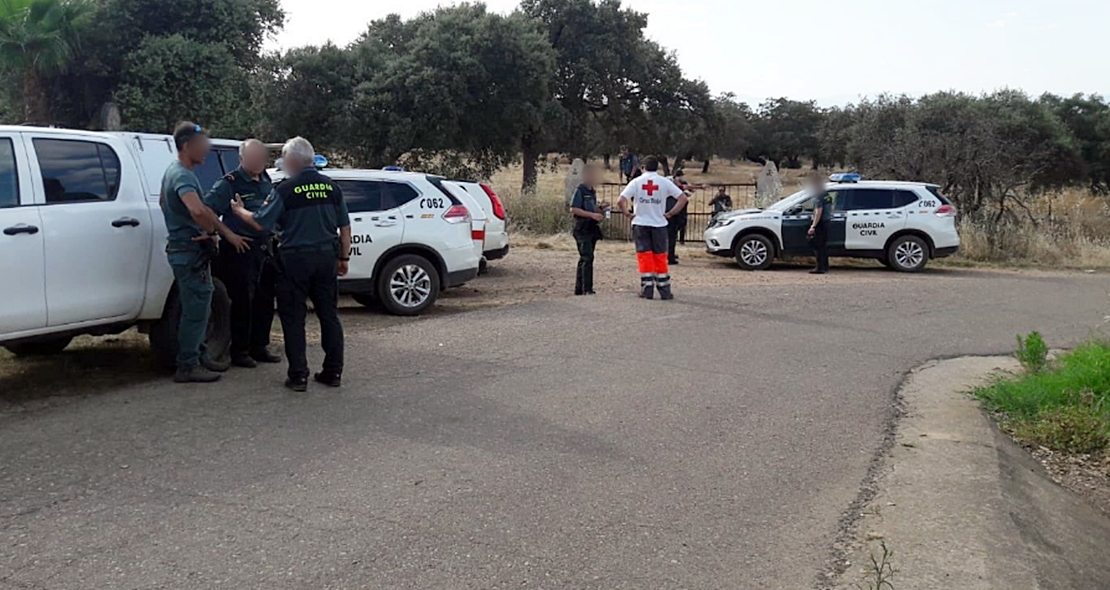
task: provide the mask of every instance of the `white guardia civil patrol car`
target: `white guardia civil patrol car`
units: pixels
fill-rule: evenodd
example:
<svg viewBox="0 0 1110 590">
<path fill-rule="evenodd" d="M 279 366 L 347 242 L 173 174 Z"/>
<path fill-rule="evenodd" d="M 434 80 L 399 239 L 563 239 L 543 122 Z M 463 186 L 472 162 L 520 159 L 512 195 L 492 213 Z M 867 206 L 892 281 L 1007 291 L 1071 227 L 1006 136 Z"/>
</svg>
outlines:
<svg viewBox="0 0 1110 590">
<path fill-rule="evenodd" d="M 405 316 L 419 315 L 433 305 L 443 289 L 459 286 L 477 277 L 482 253 L 481 241 L 474 233 L 471 213 L 443 178 L 421 173 L 399 171 L 328 168 L 326 158 L 317 155 L 316 166 L 336 183 L 342 191 L 350 213 L 352 238 L 351 258 L 348 275 L 339 279 L 339 292 L 352 295 L 356 302 L 367 306 L 380 305 L 389 313 Z M 285 173 L 271 169 L 270 174 L 275 183 L 285 178 Z"/>
<path fill-rule="evenodd" d="M 941 193 L 938 186 L 924 183 L 885 181 L 865 181 L 857 174 L 833 174 L 822 196 L 802 190 L 764 209 L 737 210 L 718 215 L 705 234 L 707 252 L 724 257 L 734 257 L 742 269 L 765 270 L 777 257 L 813 254 L 806 235 L 812 220 L 815 197 L 831 197 L 834 204 L 828 241 L 830 256 L 878 259 L 892 269 L 904 272 L 916 272 L 924 269 L 930 259 L 950 256 L 958 251 L 960 243 L 957 227 L 957 210 Z"/>
</svg>

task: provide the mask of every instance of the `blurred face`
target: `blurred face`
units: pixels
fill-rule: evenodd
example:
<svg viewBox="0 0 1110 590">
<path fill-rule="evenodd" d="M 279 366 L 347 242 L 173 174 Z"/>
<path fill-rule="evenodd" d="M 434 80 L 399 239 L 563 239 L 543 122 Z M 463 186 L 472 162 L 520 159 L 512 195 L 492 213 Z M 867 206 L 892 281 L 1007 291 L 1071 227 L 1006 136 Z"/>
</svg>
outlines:
<svg viewBox="0 0 1110 590">
<path fill-rule="evenodd" d="M 199 165 L 203 163 L 207 157 L 211 148 L 211 144 L 209 139 L 206 135 L 200 134 L 190 139 L 185 145 L 183 151 L 190 162 L 194 165 Z"/>
<path fill-rule="evenodd" d="M 250 142 L 244 146 L 240 159 L 240 163 L 244 170 L 253 175 L 258 175 L 264 170 L 268 160 L 268 150 L 263 144 L 255 142 Z"/>
<path fill-rule="evenodd" d="M 824 192 L 825 188 L 825 184 L 824 180 L 818 177 L 810 177 L 807 181 L 807 187 L 811 193 L 820 193 Z"/>
<path fill-rule="evenodd" d="M 719 187 L 719 194 L 723 194 L 722 195 L 726 193 L 726 188 L 722 186 L 723 187 Z"/>
<path fill-rule="evenodd" d="M 626 147 L 622 147 L 620 150 L 620 154 L 623 156 L 627 156 L 628 154 L 628 148 Z"/>
<path fill-rule="evenodd" d="M 586 167 L 583 172 L 583 182 L 590 186 L 596 185 L 598 181 L 598 177 L 599 173 L 597 168 L 591 167 Z"/>
</svg>

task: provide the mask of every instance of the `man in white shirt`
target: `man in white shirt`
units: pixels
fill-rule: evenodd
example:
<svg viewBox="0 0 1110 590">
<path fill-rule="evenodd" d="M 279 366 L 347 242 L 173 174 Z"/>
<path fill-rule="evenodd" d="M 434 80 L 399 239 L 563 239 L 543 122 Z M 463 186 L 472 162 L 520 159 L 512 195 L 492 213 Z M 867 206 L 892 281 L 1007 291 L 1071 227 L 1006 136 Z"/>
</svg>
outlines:
<svg viewBox="0 0 1110 590">
<path fill-rule="evenodd" d="M 670 180 L 658 174 L 659 162 L 656 157 L 647 157 L 642 162 L 643 174 L 630 182 L 622 192 L 618 204 L 621 212 L 632 219 L 633 233 L 641 279 L 640 298 L 653 299 L 656 287 L 662 300 L 673 300 L 668 265 L 668 219 L 680 213 L 688 202 L 684 192 Z M 666 207 L 666 200 L 672 196 L 677 202 L 669 211 Z M 630 199 L 633 207 L 634 214 L 629 212 Z"/>
</svg>

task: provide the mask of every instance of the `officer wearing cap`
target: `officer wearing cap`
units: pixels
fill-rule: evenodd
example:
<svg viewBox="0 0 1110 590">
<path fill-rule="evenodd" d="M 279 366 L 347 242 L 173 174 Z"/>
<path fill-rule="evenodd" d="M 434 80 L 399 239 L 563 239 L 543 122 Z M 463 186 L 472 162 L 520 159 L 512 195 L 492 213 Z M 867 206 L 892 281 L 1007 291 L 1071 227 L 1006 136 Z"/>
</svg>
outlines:
<svg viewBox="0 0 1110 590">
<path fill-rule="evenodd" d="M 226 285 L 231 302 L 231 363 L 239 367 L 254 368 L 259 363 L 280 363 L 280 357 L 270 352 L 268 348 L 274 313 L 276 271 L 272 258 L 273 241 L 271 233 L 256 231 L 237 217 L 230 214 L 232 202 L 238 197 L 249 211 L 256 212 L 272 191 L 272 184 L 265 170 L 269 151 L 258 139 L 248 139 L 239 146 L 240 166 L 216 183 L 205 197 L 205 204 L 222 217 L 229 229 L 251 241 L 248 249 L 244 252 L 222 247 L 213 267 L 215 275 Z"/>
<path fill-rule="evenodd" d="M 238 199 L 231 204 L 233 213 L 257 231 L 272 231 L 275 227 L 279 229 L 281 271 L 277 288 L 278 310 L 284 333 L 286 354 L 289 364 L 286 386 L 295 391 L 306 391 L 309 372 L 306 356 L 306 338 L 305 334 L 306 300 L 311 300 L 320 323 L 322 346 L 325 352 L 324 369 L 313 376 L 317 382 L 334 387 L 341 385 L 344 347 L 342 329 L 338 316 L 338 277 L 347 274 L 351 238 L 349 214 L 341 192 L 332 180 L 314 168 L 315 150 L 305 138 L 297 137 L 288 141 L 282 148 L 283 169 L 292 176 L 277 185 L 258 211 L 253 213 Z"/>
<path fill-rule="evenodd" d="M 168 232 L 167 257 L 174 274 L 181 311 L 178 329 L 178 351 L 174 381 L 181 383 L 217 381 L 228 366 L 210 360 L 205 345 L 213 287 L 209 263 L 216 248 L 217 235 L 223 236 L 232 248 L 243 250 L 248 247 L 247 242 L 224 226 L 213 211 L 202 202 L 199 181 L 192 169 L 204 162 L 210 150 L 210 143 L 206 133 L 200 126 L 190 122 L 183 122 L 176 127 L 173 135 L 178 154 L 176 159 L 165 171 L 161 185 L 160 204 Z"/>
</svg>

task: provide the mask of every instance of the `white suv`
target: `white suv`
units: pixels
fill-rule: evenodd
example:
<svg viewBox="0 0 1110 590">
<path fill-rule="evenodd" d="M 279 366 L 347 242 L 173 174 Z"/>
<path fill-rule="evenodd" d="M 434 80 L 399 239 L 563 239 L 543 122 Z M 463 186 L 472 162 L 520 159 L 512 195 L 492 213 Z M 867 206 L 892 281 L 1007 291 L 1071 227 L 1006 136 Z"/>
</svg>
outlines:
<svg viewBox="0 0 1110 590">
<path fill-rule="evenodd" d="M 339 289 L 364 305 L 380 304 L 389 313 L 408 316 L 417 315 L 433 305 L 442 289 L 459 286 L 476 278 L 482 253 L 474 244 L 471 214 L 461 201 L 445 184 L 443 178 L 414 172 L 326 168 L 321 171 L 333 180 L 343 192 L 351 217 L 352 247 L 348 276 L 340 278 Z M 280 171 L 271 171 L 271 177 L 277 183 L 286 177 Z"/>
<path fill-rule="evenodd" d="M 718 215 L 704 235 L 708 253 L 736 259 L 741 268 L 748 270 L 765 270 L 779 256 L 810 255 L 814 252 L 807 239 L 815 197 L 831 196 L 833 203 L 828 242 L 830 256 L 878 259 L 893 270 L 915 272 L 924 269 L 929 259 L 950 256 L 958 251 L 960 243 L 956 222 L 957 210 L 941 193 L 938 186 L 930 184 L 888 181 L 861 181 L 857 174 L 835 174 L 820 196 L 800 191 L 766 208 L 732 211 Z"/>
</svg>

